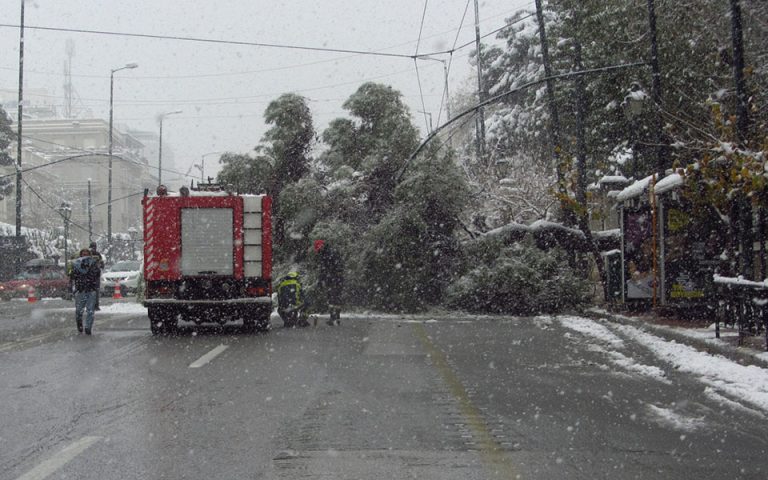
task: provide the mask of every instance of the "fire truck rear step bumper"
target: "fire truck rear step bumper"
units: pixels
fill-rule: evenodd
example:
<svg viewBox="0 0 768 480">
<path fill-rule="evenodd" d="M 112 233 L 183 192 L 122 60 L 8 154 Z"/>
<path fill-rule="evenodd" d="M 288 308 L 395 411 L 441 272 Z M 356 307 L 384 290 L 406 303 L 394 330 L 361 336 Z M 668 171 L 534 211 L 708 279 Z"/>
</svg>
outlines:
<svg viewBox="0 0 768 480">
<path fill-rule="evenodd" d="M 153 305 L 207 305 L 213 306 L 224 305 L 259 304 L 271 304 L 273 300 L 269 297 L 258 297 L 254 298 L 244 298 L 221 300 L 191 300 L 169 299 L 160 298 L 158 299 L 145 299 L 143 303 L 144 306 Z"/>
</svg>

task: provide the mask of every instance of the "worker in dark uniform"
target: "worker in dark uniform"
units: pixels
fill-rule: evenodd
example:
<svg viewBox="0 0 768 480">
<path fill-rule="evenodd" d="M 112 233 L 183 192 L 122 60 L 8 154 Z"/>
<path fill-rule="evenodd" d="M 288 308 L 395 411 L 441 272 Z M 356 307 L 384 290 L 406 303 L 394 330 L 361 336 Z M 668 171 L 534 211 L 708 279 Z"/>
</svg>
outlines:
<svg viewBox="0 0 768 480">
<path fill-rule="evenodd" d="M 318 256 L 318 297 L 322 295 L 327 300 L 330 316 L 328 321 L 328 325 L 340 325 L 340 314 L 341 310 L 344 281 L 344 265 L 340 255 L 337 251 L 324 240 L 315 240 L 314 245 L 314 249 Z"/>
</svg>

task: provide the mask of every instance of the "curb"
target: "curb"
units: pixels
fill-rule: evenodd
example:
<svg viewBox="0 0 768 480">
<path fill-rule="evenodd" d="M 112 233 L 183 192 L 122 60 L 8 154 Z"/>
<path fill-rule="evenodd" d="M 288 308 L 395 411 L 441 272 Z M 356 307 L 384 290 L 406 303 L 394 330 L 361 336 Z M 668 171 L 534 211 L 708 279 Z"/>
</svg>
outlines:
<svg viewBox="0 0 768 480">
<path fill-rule="evenodd" d="M 608 312 L 598 312 L 590 311 L 589 315 L 620 324 L 636 327 L 670 341 L 689 346 L 709 354 L 722 356 L 742 365 L 749 366 L 755 366 L 768 369 L 768 360 L 757 356 L 766 352 L 748 347 L 735 347 L 730 345 L 717 343 L 713 333 L 712 342 L 702 339 L 693 338 L 675 331 L 669 328 L 640 320 L 626 317 Z"/>
</svg>

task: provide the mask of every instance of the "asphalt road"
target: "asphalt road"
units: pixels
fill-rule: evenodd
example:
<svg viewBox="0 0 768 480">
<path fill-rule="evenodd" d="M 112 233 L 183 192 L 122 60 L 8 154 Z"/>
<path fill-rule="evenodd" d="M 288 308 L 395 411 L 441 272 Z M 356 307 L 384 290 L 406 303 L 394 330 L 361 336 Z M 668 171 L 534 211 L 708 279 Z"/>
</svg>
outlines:
<svg viewBox="0 0 768 480">
<path fill-rule="evenodd" d="M 236 324 L 223 329 L 186 327 L 175 337 L 152 337 L 145 313 L 98 313 L 93 337 L 75 334 L 71 303 L 50 300 L 33 305 L 19 302 L 0 303 L 0 479 L 182 479 L 393 479 L 598 478 L 683 479 L 766 478 L 767 417 L 712 401 L 699 381 L 660 363 L 639 346 L 629 346 L 634 360 L 668 370 L 662 380 L 607 367 L 605 357 L 585 339 L 565 334 L 554 322 L 528 318 L 478 318 L 450 315 L 401 318 L 393 315 L 346 315 L 338 328 L 323 324 L 305 329 L 283 329 L 278 319 L 268 334 L 246 334 Z M 694 423 L 660 421 L 658 410 L 671 412 Z"/>
</svg>

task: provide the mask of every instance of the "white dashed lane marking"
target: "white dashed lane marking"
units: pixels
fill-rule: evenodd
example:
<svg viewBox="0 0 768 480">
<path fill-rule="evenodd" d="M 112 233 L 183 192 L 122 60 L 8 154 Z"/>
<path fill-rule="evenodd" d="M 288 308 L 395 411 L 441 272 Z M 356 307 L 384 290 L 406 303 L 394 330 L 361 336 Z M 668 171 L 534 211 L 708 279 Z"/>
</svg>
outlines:
<svg viewBox="0 0 768 480">
<path fill-rule="evenodd" d="M 86 436 L 62 449 L 62 450 L 51 458 L 45 461 L 22 476 L 17 480 L 41 480 L 46 478 L 68 463 L 102 438 L 95 436 Z"/>
<path fill-rule="evenodd" d="M 197 360 L 189 365 L 189 368 L 199 368 L 205 365 L 210 362 L 216 357 L 226 350 L 228 346 L 221 344 L 201 357 Z"/>
</svg>

